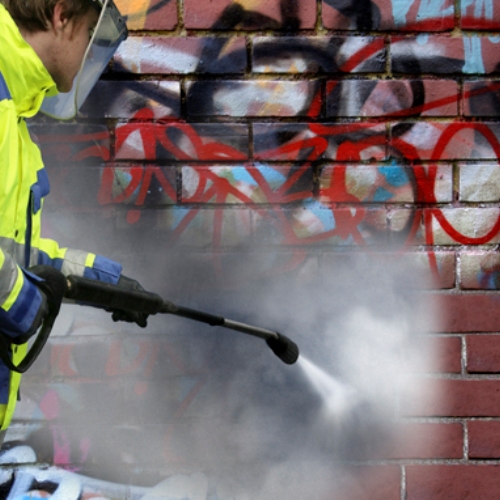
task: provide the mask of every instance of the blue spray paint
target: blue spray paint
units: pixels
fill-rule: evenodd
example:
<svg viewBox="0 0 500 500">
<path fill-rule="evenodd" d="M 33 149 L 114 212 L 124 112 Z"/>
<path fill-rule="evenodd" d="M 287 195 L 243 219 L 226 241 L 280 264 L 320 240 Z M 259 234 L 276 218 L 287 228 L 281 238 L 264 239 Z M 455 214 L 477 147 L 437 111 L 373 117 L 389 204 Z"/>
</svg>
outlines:
<svg viewBox="0 0 500 500">
<path fill-rule="evenodd" d="M 444 9 L 445 0 L 422 0 L 419 9 L 417 16 L 417 20 L 421 21 L 431 19 L 437 19 L 452 15 L 453 15 L 453 6 L 450 6 Z M 404 26 L 407 22 L 406 17 L 415 0 L 393 0 L 392 4 L 393 10 L 393 16 L 396 26 Z"/>
<path fill-rule="evenodd" d="M 467 16 L 467 10 L 469 6 L 474 6 L 474 17 L 477 18 L 493 19 L 493 0 L 462 0 L 462 8 L 461 12 L 463 17 Z"/>
<path fill-rule="evenodd" d="M 481 39 L 476 36 L 472 37 L 467 37 L 463 38 L 464 48 L 464 65 L 462 69 L 464 73 L 472 74 L 479 73 L 484 74 L 485 72 L 484 64 L 483 60 L 482 53 Z"/>
</svg>

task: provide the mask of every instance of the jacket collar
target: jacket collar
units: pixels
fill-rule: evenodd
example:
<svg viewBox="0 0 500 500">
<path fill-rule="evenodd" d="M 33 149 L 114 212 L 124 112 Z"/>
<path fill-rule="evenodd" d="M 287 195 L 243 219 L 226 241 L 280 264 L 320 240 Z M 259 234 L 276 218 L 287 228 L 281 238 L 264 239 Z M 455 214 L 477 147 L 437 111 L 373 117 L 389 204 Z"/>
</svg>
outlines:
<svg viewBox="0 0 500 500">
<path fill-rule="evenodd" d="M 17 26 L 4 6 L 0 4 L 0 48 L 0 70 L 8 86 L 18 116 L 28 118 L 37 114 L 42 104 L 44 97 L 58 94 L 56 84 L 33 49 L 23 38 Z"/>
</svg>

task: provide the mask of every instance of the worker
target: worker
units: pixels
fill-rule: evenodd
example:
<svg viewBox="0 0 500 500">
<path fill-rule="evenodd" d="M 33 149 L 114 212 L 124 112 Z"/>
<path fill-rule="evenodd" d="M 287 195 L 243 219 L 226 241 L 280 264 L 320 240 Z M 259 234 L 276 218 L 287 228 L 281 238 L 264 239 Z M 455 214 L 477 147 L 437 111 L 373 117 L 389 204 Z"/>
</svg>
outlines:
<svg viewBox="0 0 500 500">
<path fill-rule="evenodd" d="M 112 0 L 0 0 L 0 354 L 0 443 L 11 421 L 18 397 L 21 374 L 17 370 L 29 353 L 27 341 L 39 331 L 49 316 L 54 319 L 58 312 L 66 290 L 66 275 L 76 275 L 115 284 L 127 288 L 142 289 L 138 282 L 122 275 L 122 267 L 119 263 L 91 253 L 60 247 L 55 241 L 41 237 L 41 214 L 44 195 L 49 193 L 49 180 L 38 148 L 30 138 L 26 121 L 41 110 L 56 118 L 72 118 L 110 60 L 117 47 L 127 37 L 127 29 L 123 19 Z M 114 310 L 112 319 L 133 322 L 145 327 L 148 316 L 138 313 Z"/>
</svg>

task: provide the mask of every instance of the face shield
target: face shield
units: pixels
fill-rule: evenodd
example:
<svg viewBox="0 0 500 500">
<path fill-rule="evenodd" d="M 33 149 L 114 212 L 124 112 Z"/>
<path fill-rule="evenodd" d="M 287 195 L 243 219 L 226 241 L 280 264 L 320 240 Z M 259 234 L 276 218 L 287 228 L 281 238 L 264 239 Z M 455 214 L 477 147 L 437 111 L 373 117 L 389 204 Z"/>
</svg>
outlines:
<svg viewBox="0 0 500 500">
<path fill-rule="evenodd" d="M 84 55 L 81 67 L 74 80 L 72 90 L 67 93 L 60 93 L 53 97 L 45 98 L 41 108 L 42 112 L 56 119 L 73 119 L 111 59 L 121 42 L 127 38 L 128 31 L 124 20 L 119 11 L 112 0 L 93 0 L 97 8 L 101 8 L 99 18 L 94 32 Z"/>
</svg>

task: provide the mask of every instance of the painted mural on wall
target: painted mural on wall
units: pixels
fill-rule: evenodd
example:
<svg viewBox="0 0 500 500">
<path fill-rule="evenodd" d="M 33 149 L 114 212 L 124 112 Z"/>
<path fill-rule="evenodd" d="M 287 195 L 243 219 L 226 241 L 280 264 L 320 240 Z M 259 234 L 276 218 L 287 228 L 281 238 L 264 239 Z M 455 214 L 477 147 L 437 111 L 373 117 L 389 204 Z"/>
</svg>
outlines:
<svg viewBox="0 0 500 500">
<path fill-rule="evenodd" d="M 309 249 L 427 248 L 419 256 L 443 286 L 455 285 L 448 273 L 456 257 L 437 248 L 499 244 L 500 212 L 492 203 L 500 198 L 500 127 L 495 120 L 500 110 L 498 37 L 488 34 L 500 29 L 500 8 L 491 0 L 461 0 L 460 29 L 489 30 L 487 36 L 473 32 L 450 38 L 456 15 L 452 0 L 321 1 L 321 21 L 315 0 L 257 2 L 218 0 L 201 10 L 199 0 L 185 0 L 181 21 L 174 0 L 119 0 L 132 31 L 75 123 L 56 123 L 40 119 L 31 125 L 49 169 L 52 188 L 45 231 L 57 239 L 81 246 L 81 234 L 73 236 L 74 227 L 93 227 L 141 250 L 152 243 L 157 250 L 177 245 L 189 252 L 211 249 L 212 278 L 224 273 L 225 255 L 242 247 L 263 244 L 290 252 L 261 266 L 262 275 L 292 273 L 301 280 L 300 268 L 314 262 Z M 157 321 L 141 339 L 129 329 L 118 332 L 99 318 L 70 318 L 26 380 L 17 419 L 0 454 L 0 464 L 15 463 L 17 468 L 2 469 L 0 499 L 51 498 L 55 500 L 154 499 L 224 500 L 238 498 L 236 485 L 207 469 L 207 451 L 193 445 L 197 440 L 232 451 L 216 465 L 225 468 L 235 458 L 248 465 L 255 477 L 238 477 L 239 484 L 265 483 L 265 473 L 254 467 L 262 453 L 273 467 L 296 459 L 293 448 L 304 442 L 277 431 L 281 444 L 259 433 L 271 416 L 296 415 L 285 431 L 299 429 L 311 415 L 299 409 L 319 404 L 298 378 L 270 368 L 251 342 L 217 354 L 223 343 L 212 341 L 194 327 Z M 493 253 L 462 252 L 462 275 L 468 288 L 498 288 L 500 259 Z M 249 352 L 255 354 L 259 370 L 245 402 L 239 383 L 237 366 Z M 276 382 L 306 395 L 286 406 L 277 394 Z M 212 302 L 201 294 L 195 298 L 203 304 L 231 303 L 224 291 L 210 290 Z M 214 427 L 210 418 L 227 411 L 231 416 L 231 431 Z M 259 410 L 248 416 L 243 409 L 250 399 Z M 238 427 L 239 414 L 254 422 L 249 428 Z M 318 23 L 335 34 L 312 35 Z M 220 372 L 220 360 L 235 362 Z M 254 437 L 255 449 L 241 451 Z M 186 344 L 185 335 L 193 335 L 197 342 Z M 274 30 L 281 36 L 261 34 Z M 175 31 L 182 20 L 184 31 Z"/>
</svg>

